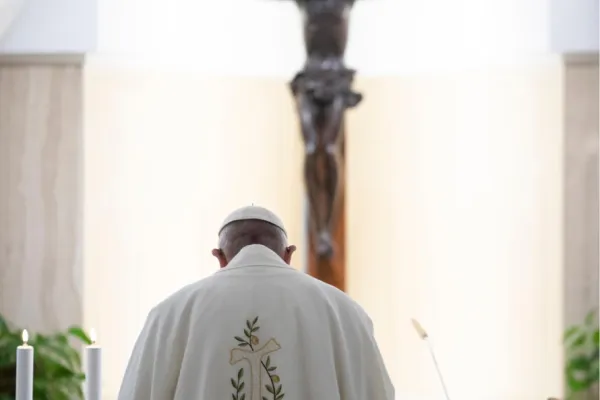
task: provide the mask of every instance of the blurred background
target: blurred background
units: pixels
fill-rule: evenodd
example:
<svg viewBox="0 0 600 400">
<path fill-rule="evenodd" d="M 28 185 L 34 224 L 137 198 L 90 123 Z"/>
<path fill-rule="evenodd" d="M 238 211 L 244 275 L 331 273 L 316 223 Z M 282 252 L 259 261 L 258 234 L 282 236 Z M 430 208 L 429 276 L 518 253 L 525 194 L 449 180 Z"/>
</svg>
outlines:
<svg viewBox="0 0 600 400">
<path fill-rule="evenodd" d="M 380 346 L 400 399 L 437 400 L 443 396 L 426 348 L 411 328 L 409 318 L 417 318 L 429 331 L 452 398 L 474 400 L 531 400 L 564 395 L 571 389 L 565 371 L 571 349 L 562 342 L 565 330 L 596 316 L 598 303 L 598 48 L 598 0 L 366 0 L 357 2 L 352 13 L 347 65 L 359 70 L 355 87 L 365 95 L 364 103 L 348 112 L 346 170 L 346 291 L 371 314 Z M 304 61 L 300 14 L 292 1 L 244 0 L 193 1 L 121 0 L 0 0 L 0 314 L 17 327 L 46 334 L 75 325 L 96 329 L 104 353 L 104 398 L 114 400 L 132 346 L 150 308 L 177 288 L 213 273 L 218 268 L 211 255 L 220 221 L 231 209 L 252 203 L 273 209 L 284 219 L 293 242 L 306 249 L 306 206 L 302 176 L 303 144 L 288 83 Z M 306 257 L 301 254 L 295 267 L 305 269 Z"/>
</svg>

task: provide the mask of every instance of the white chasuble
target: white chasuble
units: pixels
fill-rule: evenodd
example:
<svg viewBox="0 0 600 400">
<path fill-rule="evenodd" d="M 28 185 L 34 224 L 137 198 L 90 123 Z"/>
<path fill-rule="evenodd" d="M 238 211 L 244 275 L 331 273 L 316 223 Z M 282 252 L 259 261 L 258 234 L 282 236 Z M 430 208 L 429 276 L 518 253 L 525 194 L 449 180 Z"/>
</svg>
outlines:
<svg viewBox="0 0 600 400">
<path fill-rule="evenodd" d="M 261 245 L 253 245 L 244 248 L 228 265 L 209 277 L 180 290 L 152 310 L 136 343 L 125 374 L 118 399 L 124 400 L 394 400 L 394 391 L 373 335 L 372 323 L 361 307 L 341 291 L 290 267 L 272 251 Z"/>
</svg>

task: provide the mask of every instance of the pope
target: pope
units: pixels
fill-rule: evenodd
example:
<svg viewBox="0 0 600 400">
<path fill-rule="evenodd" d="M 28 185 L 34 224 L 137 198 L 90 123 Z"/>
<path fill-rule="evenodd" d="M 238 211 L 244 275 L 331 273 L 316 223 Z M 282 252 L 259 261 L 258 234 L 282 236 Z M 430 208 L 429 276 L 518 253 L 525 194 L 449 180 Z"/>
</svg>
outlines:
<svg viewBox="0 0 600 400">
<path fill-rule="evenodd" d="M 394 400 L 394 390 L 373 335 L 373 324 L 364 310 L 345 293 L 289 266 L 296 246 L 289 245 L 284 224 L 273 212 L 261 207 L 251 206 L 236 210 L 226 218 L 219 230 L 219 248 L 212 251 L 221 268 L 215 273 L 178 291 L 152 309 L 131 355 L 119 393 L 118 400 L 219 400 Z"/>
</svg>

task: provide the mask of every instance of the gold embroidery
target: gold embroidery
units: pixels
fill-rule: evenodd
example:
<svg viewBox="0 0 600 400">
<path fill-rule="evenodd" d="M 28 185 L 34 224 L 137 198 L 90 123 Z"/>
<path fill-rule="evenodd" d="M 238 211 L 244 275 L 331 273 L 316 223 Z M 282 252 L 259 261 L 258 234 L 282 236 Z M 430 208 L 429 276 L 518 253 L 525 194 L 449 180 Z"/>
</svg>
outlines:
<svg viewBox="0 0 600 400">
<path fill-rule="evenodd" d="M 279 375 L 276 374 L 277 367 L 271 363 L 271 357 L 269 354 L 281 349 L 280 344 L 273 338 L 269 339 L 263 346 L 259 347 L 260 341 L 256 334 L 260 329 L 257 315 L 251 323 L 248 319 L 244 331 L 244 337 L 236 336 L 233 338 L 238 342 L 237 346 L 230 351 L 230 364 L 234 365 L 244 360 L 247 362 L 250 370 L 250 391 L 251 395 L 249 400 L 283 400 L 284 394 Z M 244 369 L 243 367 L 238 370 L 237 379 L 232 378 L 231 383 L 235 391 L 232 395 L 232 400 L 246 400 L 246 395 L 244 378 Z M 268 377 L 270 382 L 264 385 L 269 397 L 261 395 L 263 386 L 262 382 L 263 370 Z"/>
</svg>

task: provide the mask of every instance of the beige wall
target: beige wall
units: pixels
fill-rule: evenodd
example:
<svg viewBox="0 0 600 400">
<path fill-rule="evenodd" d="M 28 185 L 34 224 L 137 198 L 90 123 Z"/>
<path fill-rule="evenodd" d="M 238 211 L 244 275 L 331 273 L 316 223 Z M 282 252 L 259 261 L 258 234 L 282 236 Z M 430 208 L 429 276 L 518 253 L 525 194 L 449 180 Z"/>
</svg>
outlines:
<svg viewBox="0 0 600 400">
<path fill-rule="evenodd" d="M 376 333 L 399 396 L 406 395 L 421 399 L 443 398 L 425 343 L 420 342 L 408 319 L 415 316 L 429 330 L 452 398 L 500 400 L 522 400 L 541 399 L 561 393 L 562 345 L 562 192 L 563 151 L 562 72 L 560 60 L 551 59 L 528 65 L 477 69 L 463 72 L 361 80 L 359 85 L 365 95 L 365 103 L 350 116 L 348 145 L 348 278 L 350 295 L 363 304 L 374 320 Z"/>
<path fill-rule="evenodd" d="M 18 325 L 36 331 L 51 331 L 82 322 L 81 209 L 82 184 L 81 129 L 81 69 L 77 60 L 63 60 L 35 57 L 20 61 L 4 56 L 0 61 L 0 313 Z"/>
<path fill-rule="evenodd" d="M 217 264 L 209 252 L 216 244 L 216 230 L 224 217 L 235 208 L 253 203 L 271 208 L 283 218 L 287 225 L 291 241 L 298 243 L 302 238 L 302 189 L 300 135 L 296 128 L 295 113 L 285 80 L 245 78 L 213 78 L 169 71 L 139 71 L 95 66 L 91 63 L 85 71 L 85 216 L 85 326 L 97 328 L 100 342 L 107 348 L 104 372 L 107 398 L 115 395 L 134 341 L 150 308 L 169 294 L 183 286 L 217 271 Z"/>
</svg>

